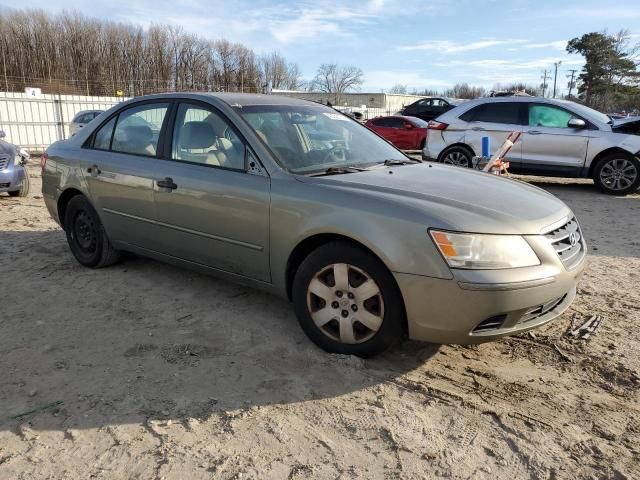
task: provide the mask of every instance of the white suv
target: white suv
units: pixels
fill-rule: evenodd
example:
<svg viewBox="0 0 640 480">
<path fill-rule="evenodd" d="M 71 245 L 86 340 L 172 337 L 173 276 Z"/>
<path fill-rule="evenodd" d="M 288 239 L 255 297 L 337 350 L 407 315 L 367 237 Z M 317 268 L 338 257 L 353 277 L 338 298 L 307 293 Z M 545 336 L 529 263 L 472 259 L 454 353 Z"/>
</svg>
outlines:
<svg viewBox="0 0 640 480">
<path fill-rule="evenodd" d="M 533 97 L 499 97 L 479 99 L 467 102 L 445 113 L 430 123 L 422 158 L 469 168 L 473 156 L 481 154 L 482 137 L 489 136 L 492 153 L 500 147 L 510 132 L 521 130 L 522 134 L 508 155 L 512 172 L 535 175 L 592 178 L 597 186 L 606 194 L 623 195 L 636 191 L 640 185 L 640 118 L 616 121 L 597 111 L 574 102 Z"/>
</svg>

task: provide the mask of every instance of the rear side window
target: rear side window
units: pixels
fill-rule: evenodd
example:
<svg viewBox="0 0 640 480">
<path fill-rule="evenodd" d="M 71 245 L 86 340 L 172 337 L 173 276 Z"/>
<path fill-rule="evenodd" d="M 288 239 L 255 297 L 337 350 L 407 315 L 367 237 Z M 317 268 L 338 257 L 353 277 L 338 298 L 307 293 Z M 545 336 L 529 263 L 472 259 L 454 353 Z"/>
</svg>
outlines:
<svg viewBox="0 0 640 480">
<path fill-rule="evenodd" d="M 514 102 L 501 102 L 499 103 L 490 103 L 479 105 L 464 113 L 459 118 L 465 121 L 470 122 L 475 121 L 492 123 L 513 124 L 522 124 L 522 117 L 521 113 L 523 104 Z"/>
<path fill-rule="evenodd" d="M 545 105 L 530 105 L 529 108 L 528 125 L 534 127 L 567 128 L 568 121 L 574 116 L 567 111 L 553 106 Z"/>
<path fill-rule="evenodd" d="M 164 103 L 155 103 L 151 104 L 145 104 L 127 109 L 118 115 L 111 145 L 111 150 L 116 152 L 147 156 L 155 156 L 157 152 L 160 131 L 168 109 L 168 104 Z"/>
<path fill-rule="evenodd" d="M 392 127 L 392 122 L 390 118 L 380 118 L 382 119 L 377 119 L 373 121 L 374 126 L 385 127 Z"/>
<path fill-rule="evenodd" d="M 116 120 L 116 116 L 108 122 L 99 129 L 95 134 L 93 148 L 101 150 L 109 150 L 111 146 L 111 140 Z"/>
</svg>

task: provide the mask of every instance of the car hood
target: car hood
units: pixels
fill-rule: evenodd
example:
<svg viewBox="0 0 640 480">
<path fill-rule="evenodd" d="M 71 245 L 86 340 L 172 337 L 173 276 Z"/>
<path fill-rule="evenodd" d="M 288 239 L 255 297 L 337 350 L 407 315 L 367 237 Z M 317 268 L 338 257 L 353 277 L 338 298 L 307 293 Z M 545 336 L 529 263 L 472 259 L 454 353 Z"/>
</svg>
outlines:
<svg viewBox="0 0 640 480">
<path fill-rule="evenodd" d="M 522 182 L 468 169 L 428 163 L 376 169 L 362 172 L 318 177 L 298 177 L 301 181 L 341 190 L 345 189 L 371 198 L 367 203 L 358 202 L 344 207 L 352 209 L 354 204 L 391 212 L 396 215 L 421 215 L 420 220 L 430 227 L 482 233 L 527 234 L 539 234 L 548 230 L 557 223 L 567 220 L 572 214 L 570 210 L 561 200 L 541 189 Z M 383 207 L 390 202 L 394 205 L 391 209 Z"/>
<path fill-rule="evenodd" d="M 625 133 L 635 135 L 640 135 L 640 117 L 630 117 L 628 118 L 615 120 L 611 126 L 612 131 L 618 133 Z"/>
</svg>

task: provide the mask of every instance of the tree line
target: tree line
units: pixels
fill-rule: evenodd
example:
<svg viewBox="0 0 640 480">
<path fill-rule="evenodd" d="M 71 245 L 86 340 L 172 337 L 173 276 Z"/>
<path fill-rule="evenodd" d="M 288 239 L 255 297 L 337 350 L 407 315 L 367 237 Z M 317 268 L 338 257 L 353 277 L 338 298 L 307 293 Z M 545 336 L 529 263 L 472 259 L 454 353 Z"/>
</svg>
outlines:
<svg viewBox="0 0 640 480">
<path fill-rule="evenodd" d="M 66 12 L 56 15 L 51 15 L 39 10 L 16 10 L 3 8 L 0 14 L 0 53 L 1 57 L 0 88 L 10 91 L 21 91 L 27 86 L 40 87 L 47 93 L 70 93 L 90 95 L 114 95 L 119 91 L 128 96 L 171 90 L 200 90 L 262 92 L 269 87 L 280 89 L 297 89 L 302 85 L 300 69 L 277 52 L 259 55 L 243 45 L 222 39 L 213 41 L 185 31 L 180 27 L 155 25 L 145 28 L 136 25 L 91 19 L 76 12 Z"/>
</svg>

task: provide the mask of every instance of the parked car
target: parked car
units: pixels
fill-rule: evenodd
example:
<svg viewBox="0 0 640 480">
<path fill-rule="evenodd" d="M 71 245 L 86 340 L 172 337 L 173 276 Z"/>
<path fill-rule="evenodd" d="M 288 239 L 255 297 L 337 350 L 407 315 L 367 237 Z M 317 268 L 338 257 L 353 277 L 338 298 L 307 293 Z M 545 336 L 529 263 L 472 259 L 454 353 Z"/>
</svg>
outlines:
<svg viewBox="0 0 640 480">
<path fill-rule="evenodd" d="M 97 118 L 92 126 L 68 140 L 54 143 L 43 158 L 43 198 L 52 216 L 64 229 L 71 252 L 82 265 L 95 269 L 115 263 L 124 250 L 259 287 L 291 299 L 301 327 L 315 343 L 328 351 L 369 357 L 384 350 L 408 332 L 409 338 L 442 343 L 476 343 L 536 328 L 558 316 L 572 303 L 585 261 L 586 246 L 573 213 L 561 200 L 535 187 L 488 174 L 412 160 L 359 123 L 327 107 L 300 100 L 269 95 L 176 93 L 147 96 L 122 103 Z M 311 142 L 307 131 L 333 133 Z M 130 117 L 137 117 L 152 126 L 143 128 Z M 160 129 L 160 136 L 153 136 L 151 127 Z"/>
<path fill-rule="evenodd" d="M 419 100 L 407 106 L 400 110 L 400 115 L 416 117 L 426 121 L 431 120 L 448 111 L 455 107 L 461 101 L 448 98 L 438 97 L 432 97 Z"/>
<path fill-rule="evenodd" d="M 640 185 L 640 137 L 636 126 L 628 120 L 618 122 L 595 110 L 570 101 L 533 97 L 506 97 L 502 98 L 483 98 L 465 103 L 443 114 L 430 124 L 426 145 L 423 151 L 423 159 L 430 159 L 458 166 L 469 167 L 473 156 L 481 154 L 482 137 L 488 136 L 493 150 L 498 149 L 511 131 L 522 130 L 522 135 L 509 154 L 510 170 L 515 173 L 551 176 L 592 178 L 600 190 L 608 194 L 623 195 L 636 191 Z"/>
<path fill-rule="evenodd" d="M 6 135 L 4 131 L 0 131 L 0 193 L 6 192 L 11 196 L 27 197 L 30 189 L 30 180 L 25 166 L 29 160 L 30 156 L 24 149 L 5 141 Z"/>
<path fill-rule="evenodd" d="M 102 110 L 85 110 L 77 113 L 73 118 L 69 126 L 70 137 L 78 133 L 77 132 L 101 113 L 104 111 Z"/>
<path fill-rule="evenodd" d="M 385 117 L 378 117 L 367 121 L 365 125 L 378 134 L 389 141 L 398 148 L 408 150 L 420 150 L 424 149 L 427 132 L 427 122 L 416 117 L 400 116 L 389 116 Z"/>
</svg>

